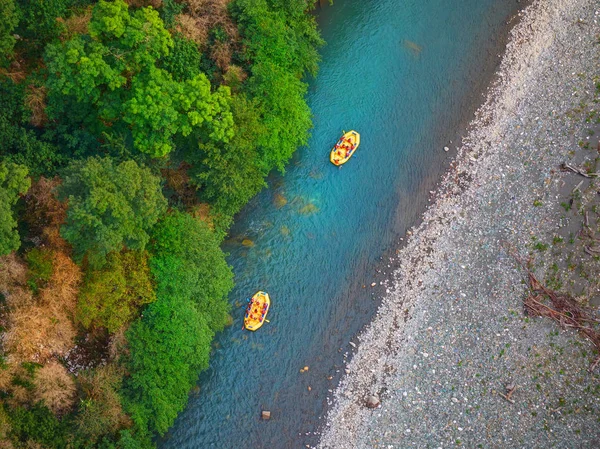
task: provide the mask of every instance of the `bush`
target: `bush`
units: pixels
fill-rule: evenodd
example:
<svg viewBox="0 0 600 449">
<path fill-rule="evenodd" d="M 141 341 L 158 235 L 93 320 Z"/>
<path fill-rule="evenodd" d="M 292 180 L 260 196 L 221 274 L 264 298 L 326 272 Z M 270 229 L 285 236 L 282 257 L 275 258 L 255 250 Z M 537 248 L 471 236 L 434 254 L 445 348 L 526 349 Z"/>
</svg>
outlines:
<svg viewBox="0 0 600 449">
<path fill-rule="evenodd" d="M 0 0 L 0 16 L 2 19 L 0 22 L 0 67 L 6 65 L 11 57 L 13 48 L 16 41 L 13 35 L 13 31 L 19 21 L 19 10 L 14 0 Z"/>
<path fill-rule="evenodd" d="M 173 38 L 174 46 L 170 53 L 162 59 L 162 66 L 172 75 L 175 80 L 180 82 L 186 80 L 192 79 L 200 74 L 200 70 L 201 56 L 196 43 L 178 34 Z"/>
<path fill-rule="evenodd" d="M 34 293 L 37 293 L 39 289 L 44 287 L 50 279 L 53 272 L 53 252 L 46 249 L 33 248 L 26 253 L 25 258 L 28 264 L 29 269 L 28 272 L 28 285 Z"/>
<path fill-rule="evenodd" d="M 41 402 L 52 411 L 55 415 L 60 416 L 70 409 L 74 405 L 76 389 L 74 380 L 63 365 L 55 361 L 51 361 L 42 367 L 36 372 L 34 379 L 34 397 L 37 402 Z"/>
<path fill-rule="evenodd" d="M 47 407 L 39 402 L 29 409 L 23 407 L 19 407 L 9 411 L 12 428 L 12 433 L 17 440 L 23 443 L 30 439 L 40 443 L 49 448 L 64 449 L 67 445 L 68 438 L 65 425 L 61 423 Z"/>
<path fill-rule="evenodd" d="M 24 85 L 17 84 L 7 78 L 0 80 L 0 140 L 2 144 L 0 154 L 5 160 L 28 167 L 31 174 L 36 176 L 42 174 L 53 174 L 57 167 L 64 165 L 66 159 L 64 155 L 60 154 L 56 146 L 41 139 L 38 135 L 37 131 L 28 126 L 30 113 L 25 106 L 26 96 Z"/>
<path fill-rule="evenodd" d="M 112 365 L 107 365 L 98 368 L 80 373 L 79 378 L 83 397 L 80 403 L 78 413 L 75 419 L 75 433 L 77 437 L 91 445 L 95 444 L 104 436 L 115 437 L 123 426 L 130 424 L 128 419 L 123 410 L 118 392 L 122 384 L 122 374 Z"/>
<path fill-rule="evenodd" d="M 80 291 L 77 309 L 77 319 L 85 328 L 96 327 L 104 327 L 111 333 L 115 332 L 135 317 L 138 313 L 138 308 L 155 300 L 155 295 L 148 265 L 148 257 L 146 253 L 135 251 L 127 251 L 122 253 L 111 253 L 107 259 L 108 263 L 102 270 L 90 271 L 85 278 L 84 284 Z"/>
</svg>

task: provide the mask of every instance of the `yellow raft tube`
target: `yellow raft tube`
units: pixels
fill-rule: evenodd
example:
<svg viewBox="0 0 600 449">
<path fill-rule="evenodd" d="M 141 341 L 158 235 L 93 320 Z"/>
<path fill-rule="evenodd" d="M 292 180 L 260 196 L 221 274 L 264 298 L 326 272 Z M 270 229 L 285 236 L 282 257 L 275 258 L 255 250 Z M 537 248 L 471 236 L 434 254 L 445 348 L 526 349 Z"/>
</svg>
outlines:
<svg viewBox="0 0 600 449">
<path fill-rule="evenodd" d="M 246 309 L 244 320 L 244 327 L 248 330 L 255 331 L 261 327 L 266 320 L 267 313 L 270 307 L 270 296 L 265 292 L 259 291 L 253 295 Z"/>
<path fill-rule="evenodd" d="M 335 145 L 330 154 L 330 160 L 334 165 L 339 166 L 347 162 L 357 149 L 360 143 L 360 134 L 352 129 L 351 131 L 345 132 Z"/>
</svg>

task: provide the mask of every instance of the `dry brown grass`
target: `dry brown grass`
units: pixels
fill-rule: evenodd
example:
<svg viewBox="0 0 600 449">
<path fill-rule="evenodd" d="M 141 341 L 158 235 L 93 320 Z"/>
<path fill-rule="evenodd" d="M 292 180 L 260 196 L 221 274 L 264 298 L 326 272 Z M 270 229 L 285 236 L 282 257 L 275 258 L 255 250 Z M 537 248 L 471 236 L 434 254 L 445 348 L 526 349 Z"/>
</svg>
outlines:
<svg viewBox="0 0 600 449">
<path fill-rule="evenodd" d="M 24 64 L 16 54 L 15 54 L 8 67 L 0 67 L 0 76 L 4 76 L 10 79 L 15 83 L 19 83 L 27 78 L 28 74 Z"/>
<path fill-rule="evenodd" d="M 9 362 L 3 371 L 2 381 L 3 385 L 0 388 L 1 392 L 6 396 L 4 400 L 11 407 L 23 406 L 31 403 L 33 396 L 31 388 L 27 388 L 22 381 L 28 382 L 32 380 L 31 374 L 20 365 L 9 361 Z M 17 379 L 21 380 L 21 382 L 13 382 Z"/>
<path fill-rule="evenodd" d="M 196 189 L 191 185 L 187 171 L 191 167 L 187 164 L 183 163 L 177 168 L 166 168 L 161 170 L 161 174 L 165 178 L 167 185 L 176 195 L 179 201 L 180 201 L 188 208 L 193 207 L 198 201 L 196 194 Z"/>
<path fill-rule="evenodd" d="M 40 127 L 44 125 L 48 120 L 45 110 L 46 108 L 46 104 L 47 88 L 44 86 L 36 86 L 32 84 L 27 87 L 25 103 L 27 107 L 31 112 L 30 122 L 33 126 Z"/>
<path fill-rule="evenodd" d="M 181 33 L 203 46 L 206 42 L 209 31 L 219 24 L 232 41 L 238 37 L 237 27 L 228 15 L 227 6 L 230 0 L 190 0 L 187 2 L 189 14 L 185 14 L 178 16 L 177 22 L 181 25 Z"/>
<path fill-rule="evenodd" d="M 230 87 L 233 92 L 237 91 L 240 87 L 243 82 L 247 79 L 247 74 L 240 66 L 230 64 L 227 69 L 223 76 L 224 84 Z"/>
<path fill-rule="evenodd" d="M 0 256 L 0 293 L 6 296 L 10 294 L 14 289 L 25 285 L 27 278 L 27 268 L 23 261 L 14 253 L 4 256 Z"/>
<path fill-rule="evenodd" d="M 64 40 L 68 40 L 78 34 L 88 34 L 88 26 L 92 16 L 92 6 L 90 6 L 84 10 L 80 13 L 72 16 L 66 19 L 60 18 L 56 20 L 64 25 L 64 31 L 60 37 Z"/>
<path fill-rule="evenodd" d="M 108 347 L 108 353 L 110 360 L 115 361 L 121 356 L 128 354 L 127 345 L 127 339 L 125 334 L 126 330 L 126 327 L 123 327 L 111 335 Z"/>
<path fill-rule="evenodd" d="M 120 428 L 131 426 L 131 420 L 123 411 L 118 391 L 121 385 L 122 373 L 113 365 L 105 365 L 94 370 L 82 373 L 79 378 L 81 387 L 84 397 L 80 411 L 77 417 L 77 425 L 81 432 L 92 441 L 96 440 L 103 434 L 107 432 L 114 432 Z"/>
<path fill-rule="evenodd" d="M 35 387 L 33 395 L 35 401 L 43 401 L 48 408 L 55 414 L 59 416 L 71 409 L 74 404 L 76 393 L 76 387 L 73 378 L 67 371 L 64 366 L 54 360 L 52 360 L 37 371 L 34 380 Z"/>
<path fill-rule="evenodd" d="M 203 47 L 206 43 L 208 38 L 208 30 L 204 25 L 202 21 L 187 14 L 178 14 L 175 19 L 176 23 L 175 28 L 182 36 L 196 43 L 199 47 Z"/>
<path fill-rule="evenodd" d="M 33 297 L 26 285 L 27 279 L 27 265 L 15 254 L 14 253 L 0 257 L 0 292 L 5 298 L 9 310 L 13 309 L 33 303 Z"/>
<path fill-rule="evenodd" d="M 63 252 L 55 252 L 53 263 L 53 273 L 46 287 L 41 290 L 37 301 L 33 301 L 11 308 L 8 318 L 8 329 L 4 337 L 5 348 L 9 353 L 9 360 L 16 362 L 30 361 L 40 363 L 44 363 L 55 355 L 63 355 L 72 347 L 76 331 L 73 323 L 73 319 L 79 285 L 82 276 L 80 268 Z"/>
<path fill-rule="evenodd" d="M 231 62 L 232 50 L 231 45 L 227 42 L 222 42 L 218 41 L 211 47 L 211 58 L 215 63 L 221 70 L 222 72 L 226 72 L 229 67 Z"/>
<path fill-rule="evenodd" d="M 214 224 L 211 218 L 211 214 L 210 205 L 207 203 L 201 203 L 196 206 L 192 208 L 190 212 L 193 217 L 197 219 L 206 223 L 212 229 L 214 229 Z"/>
<path fill-rule="evenodd" d="M 81 269 L 63 252 L 56 252 L 53 263 L 54 271 L 47 287 L 41 291 L 40 296 L 41 302 L 51 310 L 67 314 L 70 318 L 74 318 L 74 314 L 76 306 L 79 287 L 82 277 Z"/>
</svg>

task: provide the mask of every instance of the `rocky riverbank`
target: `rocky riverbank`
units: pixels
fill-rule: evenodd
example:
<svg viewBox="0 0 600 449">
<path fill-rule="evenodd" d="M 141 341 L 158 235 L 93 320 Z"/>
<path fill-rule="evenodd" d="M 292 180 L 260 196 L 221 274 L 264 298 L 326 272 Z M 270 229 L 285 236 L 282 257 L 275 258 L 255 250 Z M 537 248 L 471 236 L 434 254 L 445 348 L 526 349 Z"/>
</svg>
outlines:
<svg viewBox="0 0 600 449">
<path fill-rule="evenodd" d="M 598 354 L 594 346 L 577 332 L 563 328 L 549 319 L 525 315 L 522 302 L 528 293 L 525 271 L 508 252 L 514 251 L 523 260 L 528 260 L 537 277 L 550 287 L 573 295 L 582 306 L 598 302 L 600 295 L 598 285 L 600 248 L 596 242 L 600 213 L 596 180 L 559 169 L 564 161 L 586 173 L 595 172 L 598 159 L 598 101 L 600 97 L 600 7 L 596 0 L 536 0 L 523 13 L 512 33 L 497 78 L 475 120 L 421 225 L 410 233 L 408 243 L 399 253 L 399 265 L 375 320 L 361 336 L 358 351 L 346 369 L 348 373 L 337 390 L 320 443 L 321 448 L 490 447 L 600 447 L 600 369 L 588 370 Z M 365 400 L 370 396 L 382 402 L 375 408 L 367 408 Z"/>
</svg>

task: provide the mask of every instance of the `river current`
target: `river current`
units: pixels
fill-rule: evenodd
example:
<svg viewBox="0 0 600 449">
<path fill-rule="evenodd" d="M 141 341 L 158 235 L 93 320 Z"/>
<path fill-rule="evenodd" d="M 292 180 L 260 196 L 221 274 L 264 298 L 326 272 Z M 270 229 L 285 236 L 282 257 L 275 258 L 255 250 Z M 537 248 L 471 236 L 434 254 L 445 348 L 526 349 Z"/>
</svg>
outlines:
<svg viewBox="0 0 600 449">
<path fill-rule="evenodd" d="M 319 75 L 309 81 L 308 101 L 314 115 L 314 127 L 308 147 L 299 149 L 284 174 L 269 177 L 269 186 L 249 203 L 238 217 L 224 246 L 235 274 L 236 287 L 230 295 L 234 325 L 217 336 L 209 370 L 200 375 L 199 387 L 167 436 L 158 443 L 162 449 L 207 448 L 298 448 L 318 442 L 317 429 L 323 424 L 329 398 L 344 372 L 344 354 L 351 356 L 353 346 L 349 344 L 374 315 L 381 292 L 380 281 L 389 270 L 387 262 L 407 229 L 416 223 L 452 153 L 443 151 L 444 145 L 453 149 L 479 102 L 498 61 L 509 19 L 517 12 L 517 0 L 336 0 L 333 6 L 316 11 L 318 23 L 327 45 L 321 49 L 322 59 Z M 246 298 L 261 289 L 271 294 L 270 322 L 254 333 L 241 329 Z M 361 135 L 361 146 L 346 165 L 339 169 L 329 162 L 329 151 L 343 130 L 356 129 Z M 260 420 L 261 410 L 271 410 L 271 421 Z"/>
</svg>

